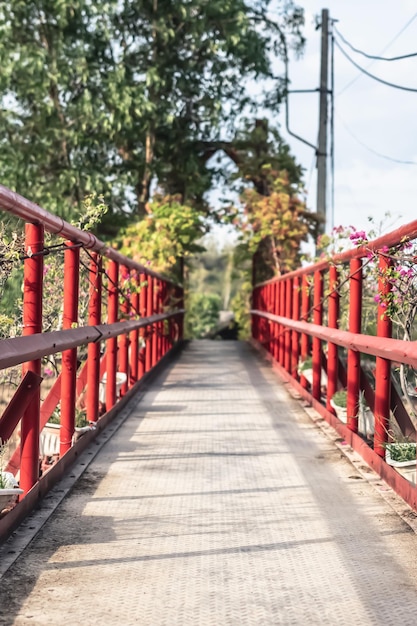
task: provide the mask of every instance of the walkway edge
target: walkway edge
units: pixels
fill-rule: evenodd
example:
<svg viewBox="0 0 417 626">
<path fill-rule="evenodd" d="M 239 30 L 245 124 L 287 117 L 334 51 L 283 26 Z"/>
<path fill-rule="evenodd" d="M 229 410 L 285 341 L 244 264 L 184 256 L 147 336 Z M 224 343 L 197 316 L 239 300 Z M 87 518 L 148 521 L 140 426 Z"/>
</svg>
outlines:
<svg viewBox="0 0 417 626">
<path fill-rule="evenodd" d="M 30 513 L 12 520 L 8 534 L 0 538 L 0 579 L 17 559 L 41 529 L 104 446 L 127 419 L 137 405 L 139 393 L 142 397 L 149 386 L 165 369 L 169 364 L 177 359 L 188 342 L 183 340 L 172 350 L 125 395 L 113 409 L 103 416 L 102 428 L 91 432 L 91 436 L 81 438 L 72 448 L 75 452 L 74 457 L 68 464 L 70 468 L 67 474 L 48 489 L 46 495 L 39 500 L 39 508 L 35 509 Z M 19 507 L 15 508 L 0 521 L 0 532 L 3 531 L 2 524 Z"/>
<path fill-rule="evenodd" d="M 325 418 L 308 399 L 304 398 L 292 382 L 288 373 L 272 359 L 271 355 L 256 341 L 250 339 L 249 343 L 258 355 L 269 363 L 278 379 L 284 384 L 289 394 L 293 399 L 297 400 L 314 425 L 320 429 L 328 439 L 332 441 L 335 445 L 360 475 L 385 500 L 399 517 L 417 534 L 417 512 L 406 500 L 393 489 L 391 485 L 380 476 L 375 470 L 341 435 Z M 398 474 L 398 478 L 408 483 L 405 478 Z M 392 467 L 388 469 L 395 471 Z"/>
</svg>

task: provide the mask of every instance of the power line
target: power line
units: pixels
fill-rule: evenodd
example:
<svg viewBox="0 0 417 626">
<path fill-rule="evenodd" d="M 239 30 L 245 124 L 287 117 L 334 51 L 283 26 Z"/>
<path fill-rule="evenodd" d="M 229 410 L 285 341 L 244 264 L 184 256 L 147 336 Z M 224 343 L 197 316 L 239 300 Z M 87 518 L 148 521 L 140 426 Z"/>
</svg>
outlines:
<svg viewBox="0 0 417 626">
<path fill-rule="evenodd" d="M 409 92 L 413 92 L 417 93 L 417 88 L 413 88 L 399 85 L 386 81 L 372 74 L 355 62 L 341 46 L 337 40 L 335 40 L 335 44 L 342 53 L 356 68 L 369 77 L 387 86 L 401 90 Z"/>
<path fill-rule="evenodd" d="M 405 31 L 417 17 L 417 11 L 407 22 L 393 38 L 387 44 L 383 49 L 380 54 L 383 54 Z M 349 83 L 347 83 L 337 95 L 339 96 L 343 93 L 358 80 L 362 76 L 359 74 L 352 79 Z M 375 61 L 371 61 L 367 68 L 371 67 Z"/>
<path fill-rule="evenodd" d="M 417 52 L 412 53 L 404 55 L 393 57 L 384 57 L 375 55 L 371 55 L 353 46 L 339 31 L 335 26 L 334 29 L 340 39 L 353 51 L 365 57 L 370 59 L 384 61 L 388 61 L 388 62 L 401 60 L 417 56 Z"/>
<path fill-rule="evenodd" d="M 381 153 L 375 150 L 366 144 L 355 135 L 350 129 L 337 112 L 336 116 L 345 129 L 352 138 L 360 145 L 365 149 L 375 155 L 391 162 L 408 165 L 417 165 L 417 162 L 413 161 L 403 160 L 397 159 Z"/>
</svg>

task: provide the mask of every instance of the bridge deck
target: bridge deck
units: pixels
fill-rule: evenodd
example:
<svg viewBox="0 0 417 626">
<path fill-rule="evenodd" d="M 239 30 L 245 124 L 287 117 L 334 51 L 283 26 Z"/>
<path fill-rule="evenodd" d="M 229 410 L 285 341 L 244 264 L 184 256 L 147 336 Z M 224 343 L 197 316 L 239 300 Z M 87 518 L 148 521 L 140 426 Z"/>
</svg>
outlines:
<svg viewBox="0 0 417 626">
<path fill-rule="evenodd" d="M 314 425 L 302 408 L 276 380 L 269 367 L 258 360 L 244 343 L 207 341 L 192 343 L 173 367 L 158 379 L 141 400 L 132 402 L 130 415 L 103 446 L 69 494 L 0 581 L 0 624 L 33 625 L 185 625 L 365 625 L 415 624 L 417 604 L 417 537 L 408 524 L 397 514 L 372 484 L 364 480 L 327 435 Z M 14 550 L 12 541 L 3 548 L 0 561 Z"/>
</svg>

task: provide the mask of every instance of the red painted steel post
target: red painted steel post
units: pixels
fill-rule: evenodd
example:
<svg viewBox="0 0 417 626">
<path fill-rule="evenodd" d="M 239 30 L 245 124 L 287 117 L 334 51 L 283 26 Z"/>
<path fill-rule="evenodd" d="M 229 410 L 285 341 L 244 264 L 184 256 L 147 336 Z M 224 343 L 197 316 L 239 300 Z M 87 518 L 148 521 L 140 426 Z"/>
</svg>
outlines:
<svg viewBox="0 0 417 626">
<path fill-rule="evenodd" d="M 279 355 L 279 346 L 280 326 L 278 323 L 274 323 L 274 333 L 273 354 L 275 361 L 278 361 Z M 279 302 L 280 304 L 279 295 L 279 288 L 280 284 L 279 281 L 275 281 L 273 291 L 273 313 L 277 315 L 279 314 Z"/>
<path fill-rule="evenodd" d="M 310 295 L 309 282 L 308 275 L 304 274 L 302 277 L 301 298 L 301 320 L 309 322 L 310 310 Z M 310 351 L 310 342 L 309 337 L 307 333 L 301 333 L 301 361 L 305 360 L 309 357 Z M 303 375 L 300 380 L 301 384 L 304 388 L 308 388 L 308 382 Z"/>
<path fill-rule="evenodd" d="M 318 337 L 313 337 L 312 346 L 313 377 L 312 394 L 315 399 L 320 400 L 321 394 L 322 355 L 321 345 L 321 341 Z M 321 271 L 314 271 L 314 287 L 313 310 L 313 324 L 322 325 L 323 311 L 323 275 Z"/>
<path fill-rule="evenodd" d="M 181 340 L 184 338 L 184 314 L 181 314 L 179 324 L 179 335 L 178 339 Z M 184 289 L 181 285 L 179 289 L 180 296 L 179 307 L 180 309 L 184 309 Z"/>
<path fill-rule="evenodd" d="M 381 357 L 376 357 L 375 392 L 375 404 L 374 404 L 375 416 L 374 451 L 381 457 L 385 457 L 385 445 L 388 439 L 390 408 L 391 378 L 391 361 Z M 379 268 L 380 276 L 378 282 L 378 291 L 383 300 L 378 304 L 377 336 L 383 338 L 388 338 L 392 336 L 392 323 L 390 319 L 386 314 L 386 309 L 383 305 L 391 290 L 391 285 L 386 277 L 386 273 L 392 263 L 389 258 L 381 254 L 379 262 Z"/>
<path fill-rule="evenodd" d="M 87 385 L 87 398 L 86 402 L 87 420 L 90 422 L 97 422 L 100 412 L 99 402 L 100 368 L 100 342 L 88 343 Z M 90 286 L 89 301 L 88 322 L 89 326 L 101 325 L 102 292 L 102 258 L 94 251 L 91 255 L 91 261 L 89 269 L 89 278 Z"/>
<path fill-rule="evenodd" d="M 158 361 L 157 347 L 158 345 L 158 324 L 154 323 L 152 327 L 152 343 L 151 352 L 152 356 L 151 359 L 152 363 L 152 367 L 154 367 Z M 153 285 L 152 310 L 152 314 L 156 314 L 158 311 L 157 307 L 158 307 L 159 281 L 158 279 L 154 279 Z"/>
<path fill-rule="evenodd" d="M 291 375 L 297 380 L 299 379 L 298 372 L 298 363 L 300 355 L 300 340 L 299 333 L 294 329 L 291 334 Z M 292 305 L 292 320 L 298 321 L 300 317 L 300 285 L 299 276 L 293 278 Z"/>
<path fill-rule="evenodd" d="M 135 329 L 129 334 L 130 352 L 130 386 L 134 385 L 138 379 L 139 355 L 139 329 Z M 137 290 L 139 286 L 138 283 L 138 277 L 136 273 L 134 277 L 135 283 L 135 290 L 131 297 L 131 312 L 136 320 L 140 315 L 140 298 L 139 293 Z"/>
<path fill-rule="evenodd" d="M 289 319 L 291 319 L 292 313 L 292 293 L 293 283 L 292 279 L 287 279 L 285 282 L 285 296 L 286 300 L 285 305 L 285 316 Z M 284 336 L 285 344 L 285 361 L 284 365 L 287 372 L 291 372 L 291 331 L 286 327 Z"/>
<path fill-rule="evenodd" d="M 157 356 L 157 361 L 158 363 L 162 356 L 163 325 L 163 322 L 158 322 L 156 330 L 157 340 L 156 344 Z M 160 279 L 158 282 L 158 288 L 156 296 L 156 311 L 159 315 L 162 311 L 162 296 L 163 284 Z"/>
<path fill-rule="evenodd" d="M 278 361 L 281 366 L 284 367 L 285 357 L 285 328 L 282 324 L 280 328 L 280 333 L 278 342 L 279 344 L 279 357 Z M 279 306 L 280 316 L 285 316 L 285 306 L 286 298 L 285 281 L 281 279 L 280 282 L 280 302 Z"/>
<path fill-rule="evenodd" d="M 164 356 L 169 349 L 168 344 L 168 332 L 167 330 L 168 326 L 168 322 L 162 320 L 161 324 L 162 340 L 162 356 Z M 164 280 L 161 296 L 161 312 L 165 312 L 167 308 L 168 286 Z"/>
<path fill-rule="evenodd" d="M 327 369 L 328 381 L 326 408 L 334 414 L 336 413 L 329 402 L 338 389 L 338 348 L 336 344 L 329 342 L 328 347 Z M 338 328 L 339 313 L 340 307 L 340 297 L 337 290 L 338 286 L 338 271 L 336 267 L 332 265 L 329 269 L 329 289 L 330 293 L 328 303 L 328 324 L 329 328 Z"/>
<path fill-rule="evenodd" d="M 348 428 L 354 432 L 358 430 L 359 401 L 360 385 L 360 353 L 349 349 L 348 351 L 347 372 L 347 389 L 348 393 L 347 402 L 347 420 Z M 350 263 L 350 275 L 349 286 L 350 290 L 349 309 L 349 331 L 353 333 L 361 333 L 362 301 L 362 263 L 361 259 L 353 259 Z"/>
<path fill-rule="evenodd" d="M 113 337 L 107 340 L 106 357 L 106 410 L 108 411 L 116 404 L 116 387 L 117 365 L 117 337 Z M 108 323 L 111 324 L 118 321 L 119 276 L 119 264 L 115 261 L 110 261 L 108 269 L 109 284 L 108 291 Z"/>
<path fill-rule="evenodd" d="M 27 336 L 42 332 L 42 307 L 43 285 L 43 255 L 36 255 L 44 250 L 44 230 L 42 225 L 36 224 L 25 224 L 25 252 L 23 290 L 23 335 Z M 40 397 L 40 387 L 37 388 L 30 403 L 24 413 L 21 425 L 21 449 L 20 486 L 26 494 L 38 480 L 39 476 Z M 23 376 L 29 371 L 41 376 L 41 360 L 37 359 L 23 364 Z"/>
<path fill-rule="evenodd" d="M 146 373 L 151 369 L 153 365 L 152 358 L 152 340 L 153 328 L 151 324 L 146 327 Z M 147 317 L 150 317 L 153 313 L 153 277 L 148 275 L 147 284 L 147 294 L 146 298 L 147 310 Z"/>
<path fill-rule="evenodd" d="M 129 338 L 128 334 L 124 333 L 119 338 L 119 371 L 126 374 L 126 379 L 121 386 L 121 396 L 123 396 L 127 393 L 129 386 Z M 129 319 L 130 309 L 130 269 L 122 265 L 120 269 L 121 270 L 122 284 L 122 301 L 120 306 L 121 316 L 125 321 Z"/>
<path fill-rule="evenodd" d="M 145 328 L 141 328 L 139 332 L 139 338 L 140 346 L 139 355 L 138 376 L 140 380 L 145 372 L 146 347 L 145 338 Z M 141 318 L 146 317 L 147 312 L 146 307 L 147 284 L 146 286 L 147 279 L 146 274 L 142 273 L 140 275 L 140 295 L 139 300 L 140 314 Z"/>
<path fill-rule="evenodd" d="M 267 325 L 268 339 L 267 343 L 266 348 L 270 354 L 273 354 L 273 350 L 275 335 L 275 323 L 267 319 Z M 267 313 L 273 313 L 273 283 L 269 283 L 266 287 L 267 299 Z"/>
<path fill-rule="evenodd" d="M 61 396 L 61 417 L 60 440 L 60 458 L 71 448 L 73 435 L 75 427 L 76 401 L 77 352 L 76 348 L 67 350 L 62 353 Z M 79 246 L 67 240 L 64 256 L 64 287 L 63 318 L 63 329 L 68 330 L 78 324 L 79 279 L 80 257 L 80 250 Z"/>
</svg>

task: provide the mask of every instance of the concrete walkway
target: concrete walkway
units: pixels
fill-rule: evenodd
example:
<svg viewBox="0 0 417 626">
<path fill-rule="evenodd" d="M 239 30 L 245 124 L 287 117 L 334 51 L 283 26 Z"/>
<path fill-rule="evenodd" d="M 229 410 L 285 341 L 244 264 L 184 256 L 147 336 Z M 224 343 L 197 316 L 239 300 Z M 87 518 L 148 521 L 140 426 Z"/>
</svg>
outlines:
<svg viewBox="0 0 417 626">
<path fill-rule="evenodd" d="M 31 625 L 215 626 L 240 625 L 414 625 L 417 620 L 417 537 L 408 524 L 398 515 L 373 485 L 365 480 L 325 433 L 314 425 L 301 406 L 276 379 L 269 367 L 258 360 L 247 345 L 234 342 L 193 342 L 177 361 L 132 408 L 129 416 L 92 461 L 74 488 L 0 581 L 0 624 Z M 5 546 L 9 554 L 13 549 L 13 542 Z"/>
</svg>

